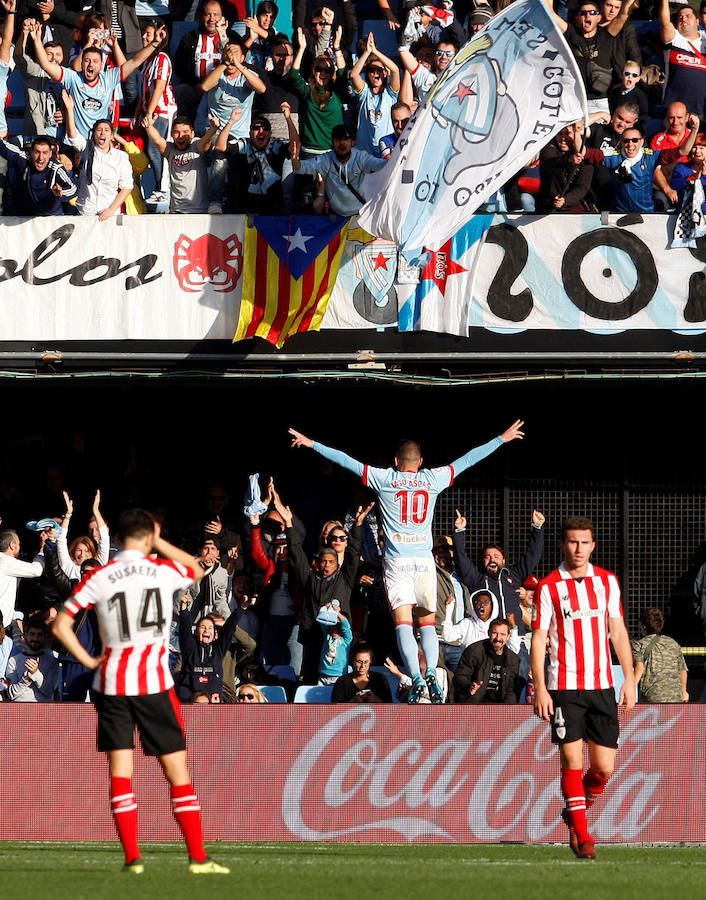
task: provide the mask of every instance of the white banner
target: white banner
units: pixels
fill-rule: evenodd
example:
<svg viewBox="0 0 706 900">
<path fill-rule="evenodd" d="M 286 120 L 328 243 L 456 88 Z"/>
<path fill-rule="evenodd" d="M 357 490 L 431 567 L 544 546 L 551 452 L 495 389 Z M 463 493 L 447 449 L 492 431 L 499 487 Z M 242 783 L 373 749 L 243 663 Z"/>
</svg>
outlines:
<svg viewBox="0 0 706 900">
<path fill-rule="evenodd" d="M 96 217 L 0 218 L 0 301 L 4 313 L 0 321 L 1 341 L 53 340 L 155 340 L 232 339 L 237 325 L 241 290 L 244 220 L 242 216 L 217 217 L 152 215 L 148 216 L 124 216 L 100 223 Z"/>
<path fill-rule="evenodd" d="M 358 216 L 362 226 L 372 234 L 398 242 L 404 252 L 440 248 L 468 222 L 474 212 L 566 125 L 586 117 L 586 95 L 574 57 L 542 0 L 519 0 L 499 13 L 463 47 L 434 83 L 422 107 L 415 112 L 384 169 L 365 179 L 365 195 L 371 198 Z"/>
</svg>

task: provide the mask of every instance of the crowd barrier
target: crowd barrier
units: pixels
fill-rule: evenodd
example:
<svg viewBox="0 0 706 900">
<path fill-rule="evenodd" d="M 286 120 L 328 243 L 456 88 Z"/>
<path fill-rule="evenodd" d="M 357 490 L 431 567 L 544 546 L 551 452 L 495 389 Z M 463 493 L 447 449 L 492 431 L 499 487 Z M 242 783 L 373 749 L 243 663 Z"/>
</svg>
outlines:
<svg viewBox="0 0 706 900">
<path fill-rule="evenodd" d="M 560 820 L 558 755 L 549 738 L 549 728 L 526 707 L 421 707 L 362 705 L 191 706 L 184 708 L 192 777 L 201 799 L 207 840 L 264 841 L 457 842 L 564 842 L 565 828 Z M 3 816 L 0 837 L 7 840 L 113 840 L 105 760 L 94 748 L 95 715 L 91 705 L 29 705 L 0 703 L 4 781 L 3 806 L 15 814 Z M 650 705 L 621 716 L 622 735 L 615 776 L 591 818 L 594 835 L 601 842 L 706 842 L 706 764 L 703 752 L 706 705 Z M 140 834 L 144 840 L 177 840 L 179 835 L 170 814 L 168 790 L 155 762 L 137 753 L 134 784 L 139 806 Z"/>
</svg>

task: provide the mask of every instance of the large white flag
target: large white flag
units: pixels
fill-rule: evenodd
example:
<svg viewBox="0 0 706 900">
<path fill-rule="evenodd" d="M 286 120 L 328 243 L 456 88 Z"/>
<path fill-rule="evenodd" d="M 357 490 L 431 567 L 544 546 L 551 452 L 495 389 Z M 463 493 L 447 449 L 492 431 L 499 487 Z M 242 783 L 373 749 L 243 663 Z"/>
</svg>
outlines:
<svg viewBox="0 0 706 900">
<path fill-rule="evenodd" d="M 438 250 L 506 180 L 531 160 L 565 125 L 586 118 L 586 94 L 574 57 L 542 0 L 519 0 L 499 13 L 461 49 L 447 69 L 439 77 L 423 104 L 412 117 L 384 169 L 365 179 L 365 195 L 371 198 L 360 211 L 359 222 L 370 233 L 399 243 L 403 252 L 424 248 Z"/>
</svg>

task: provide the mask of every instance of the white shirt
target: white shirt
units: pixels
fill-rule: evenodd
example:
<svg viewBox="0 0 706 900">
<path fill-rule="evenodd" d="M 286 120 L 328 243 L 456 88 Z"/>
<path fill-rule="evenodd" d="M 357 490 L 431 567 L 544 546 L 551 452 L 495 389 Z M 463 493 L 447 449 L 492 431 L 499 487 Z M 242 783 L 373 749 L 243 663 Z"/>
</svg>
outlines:
<svg viewBox="0 0 706 900">
<path fill-rule="evenodd" d="M 0 609 L 5 627 L 9 626 L 15 606 L 18 580 L 23 577 L 35 578 L 41 576 L 43 572 L 43 566 L 41 561 L 36 560 L 30 563 L 12 557 L 5 553 L 0 553 Z"/>
<path fill-rule="evenodd" d="M 77 208 L 81 215 L 97 215 L 112 204 L 120 190 L 133 188 L 133 178 L 132 169 L 128 155 L 123 150 L 112 148 L 106 153 L 94 147 L 93 155 L 91 184 L 87 184 L 86 171 L 82 166 L 78 193 Z M 78 134 L 70 143 L 78 149 L 84 152 L 88 142 Z"/>
</svg>

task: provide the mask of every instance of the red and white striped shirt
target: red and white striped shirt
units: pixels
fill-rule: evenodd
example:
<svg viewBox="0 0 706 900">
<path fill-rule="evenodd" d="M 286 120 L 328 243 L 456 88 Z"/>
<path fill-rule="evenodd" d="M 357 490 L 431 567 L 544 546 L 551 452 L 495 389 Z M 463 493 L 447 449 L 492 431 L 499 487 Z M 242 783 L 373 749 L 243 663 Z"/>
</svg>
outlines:
<svg viewBox="0 0 706 900">
<path fill-rule="evenodd" d="M 195 49 L 194 58 L 194 68 L 195 74 L 198 79 L 202 80 L 221 62 L 222 50 L 220 37 L 217 33 L 213 34 L 208 34 L 204 33 L 199 35 Z"/>
<path fill-rule="evenodd" d="M 160 52 L 145 64 L 142 71 L 142 85 L 141 90 L 142 108 L 145 113 L 148 109 L 149 104 L 154 92 L 157 80 L 164 80 L 166 84 L 163 93 L 154 110 L 154 115 L 159 118 L 170 118 L 176 110 L 176 103 L 171 85 L 172 69 L 172 63 L 170 58 L 166 53 Z"/>
<path fill-rule="evenodd" d="M 548 631 L 550 646 L 550 665 L 546 687 L 551 690 L 598 690 L 611 688 L 613 684 L 609 638 L 609 618 L 621 618 L 623 614 L 619 582 L 614 574 L 589 564 L 586 576 L 580 579 L 572 578 L 563 564 L 538 584 L 535 599 L 535 607 L 532 628 Z"/>
<path fill-rule="evenodd" d="M 74 590 L 63 608 L 73 619 L 81 610 L 95 608 L 105 657 L 95 675 L 92 688 L 104 694 L 138 696 L 162 692 L 172 687 L 173 682 L 168 663 L 168 641 L 172 615 L 174 593 L 189 586 L 194 578 L 193 569 L 175 562 L 145 557 L 138 550 L 124 550 L 106 565 L 92 570 Z"/>
</svg>

